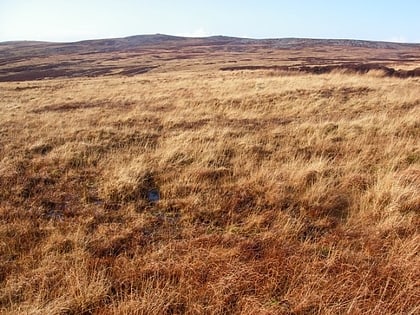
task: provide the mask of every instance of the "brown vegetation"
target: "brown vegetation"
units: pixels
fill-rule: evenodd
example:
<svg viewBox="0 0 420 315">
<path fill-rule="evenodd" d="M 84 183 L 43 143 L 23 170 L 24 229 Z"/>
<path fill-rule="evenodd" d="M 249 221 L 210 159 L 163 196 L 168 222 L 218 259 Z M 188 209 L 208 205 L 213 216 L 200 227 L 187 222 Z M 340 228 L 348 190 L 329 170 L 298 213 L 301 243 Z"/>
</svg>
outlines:
<svg viewBox="0 0 420 315">
<path fill-rule="evenodd" d="M 191 60 L 171 61 L 143 74 L 128 77 L 118 74 L 93 78 L 68 78 L 37 81 L 0 83 L 0 313 L 5 314 L 417 314 L 420 310 L 420 244 L 420 83 L 419 78 L 386 77 L 370 72 L 364 75 L 337 71 L 317 75 L 303 72 L 291 74 L 269 70 L 243 71 L 220 71 L 221 58 L 213 65 L 191 65 Z M 412 69 L 420 66 L 411 60 Z"/>
<path fill-rule="evenodd" d="M 350 64 L 329 65 L 315 66 L 242 66 L 238 66 L 222 67 L 221 70 L 226 71 L 251 70 L 274 70 L 288 72 L 300 72 L 318 74 L 330 73 L 334 71 L 338 71 L 347 73 L 364 74 L 376 71 L 377 74 L 382 74 L 382 76 L 395 77 L 401 78 L 416 77 L 420 76 L 420 68 L 409 70 L 396 70 L 393 68 L 377 64 L 350 63 Z"/>
</svg>

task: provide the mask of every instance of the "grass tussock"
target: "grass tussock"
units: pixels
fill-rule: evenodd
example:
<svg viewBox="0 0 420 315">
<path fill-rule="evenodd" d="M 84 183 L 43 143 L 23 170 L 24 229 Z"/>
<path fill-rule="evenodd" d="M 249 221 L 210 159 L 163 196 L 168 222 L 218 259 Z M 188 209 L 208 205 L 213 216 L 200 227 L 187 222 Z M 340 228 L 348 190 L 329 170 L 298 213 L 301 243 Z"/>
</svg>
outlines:
<svg viewBox="0 0 420 315">
<path fill-rule="evenodd" d="M 415 78 L 402 79 L 385 77 L 378 70 L 362 75 L 344 73 L 285 75 L 268 71 L 218 72 L 179 72 L 149 73 L 129 78 L 56 79 L 24 83 L 0 83 L 0 128 L 0 313 L 5 314 L 387 314 L 417 314 L 420 310 L 419 272 L 420 156 L 420 81 Z"/>
</svg>

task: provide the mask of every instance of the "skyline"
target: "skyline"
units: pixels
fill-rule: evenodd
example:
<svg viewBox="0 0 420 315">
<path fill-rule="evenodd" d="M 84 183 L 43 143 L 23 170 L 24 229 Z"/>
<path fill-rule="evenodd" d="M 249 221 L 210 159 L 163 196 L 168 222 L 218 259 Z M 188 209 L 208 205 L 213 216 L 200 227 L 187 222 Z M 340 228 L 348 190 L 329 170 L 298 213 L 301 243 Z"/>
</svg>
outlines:
<svg viewBox="0 0 420 315">
<path fill-rule="evenodd" d="M 228 2 L 217 0 L 211 2 L 186 0 L 176 1 L 162 0 L 153 2 L 128 0 L 119 2 L 110 0 L 93 0 L 88 2 L 80 0 L 67 1 L 59 0 L 0 0 L 0 41 L 31 40 L 66 42 L 104 38 L 111 38 L 147 34 L 165 34 L 179 36 L 204 37 L 215 35 L 255 38 L 282 38 L 286 37 L 309 38 L 331 38 L 420 43 L 420 2 L 411 0 L 399 1 L 366 1 L 357 0 L 347 3 L 329 0 L 319 1 L 298 0 L 293 2 L 281 1 L 267 1 L 233 0 Z"/>
</svg>

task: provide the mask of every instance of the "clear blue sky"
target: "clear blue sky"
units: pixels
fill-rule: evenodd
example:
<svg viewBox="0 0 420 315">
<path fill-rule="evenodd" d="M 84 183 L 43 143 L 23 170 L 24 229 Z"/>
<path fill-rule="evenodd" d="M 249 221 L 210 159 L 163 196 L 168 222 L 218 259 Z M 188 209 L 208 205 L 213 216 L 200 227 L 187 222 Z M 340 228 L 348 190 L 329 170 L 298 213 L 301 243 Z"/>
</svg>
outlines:
<svg viewBox="0 0 420 315">
<path fill-rule="evenodd" d="M 412 42 L 420 42 L 420 0 L 291 0 L 287 1 L 263 0 L 149 0 L 0 0 L 0 41 L 19 40 L 75 41 L 84 39 L 120 37 L 132 35 L 161 33 L 175 35 L 195 36 L 222 35 L 259 38 L 304 37 L 315 38 L 344 38 Z"/>
</svg>

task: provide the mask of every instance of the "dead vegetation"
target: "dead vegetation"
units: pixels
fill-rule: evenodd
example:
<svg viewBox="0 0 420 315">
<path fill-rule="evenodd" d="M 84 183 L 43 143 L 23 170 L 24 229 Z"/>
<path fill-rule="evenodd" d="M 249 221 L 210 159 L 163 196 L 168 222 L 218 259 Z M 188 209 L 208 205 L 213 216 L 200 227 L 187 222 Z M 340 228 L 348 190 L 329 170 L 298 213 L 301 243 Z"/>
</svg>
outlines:
<svg viewBox="0 0 420 315">
<path fill-rule="evenodd" d="M 368 74 L 332 72 L 317 75 L 305 73 L 286 75 L 268 70 L 234 72 L 212 71 L 181 71 L 151 72 L 131 77 L 70 78 L 27 82 L 3 82 L 0 88 L 0 313 L 8 314 L 417 314 L 420 310 L 419 266 L 420 162 L 420 82 L 417 77 L 405 79 Z"/>
<path fill-rule="evenodd" d="M 403 78 L 416 77 L 420 76 L 420 68 L 408 70 L 401 69 L 399 70 L 379 64 L 371 63 L 364 64 L 362 63 L 347 63 L 343 64 L 324 65 L 310 66 L 264 66 L 266 65 L 258 66 L 254 65 L 250 66 L 232 66 L 219 68 L 223 71 L 255 70 L 271 70 L 289 72 L 299 72 L 315 74 L 324 74 L 338 71 L 343 73 L 358 74 L 375 73 L 380 76 Z"/>
</svg>

